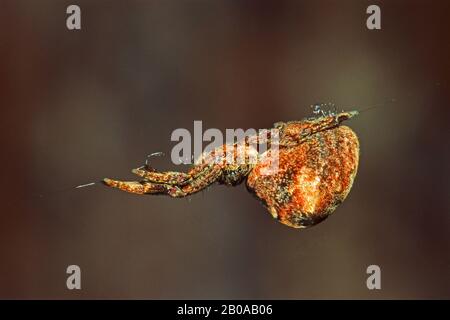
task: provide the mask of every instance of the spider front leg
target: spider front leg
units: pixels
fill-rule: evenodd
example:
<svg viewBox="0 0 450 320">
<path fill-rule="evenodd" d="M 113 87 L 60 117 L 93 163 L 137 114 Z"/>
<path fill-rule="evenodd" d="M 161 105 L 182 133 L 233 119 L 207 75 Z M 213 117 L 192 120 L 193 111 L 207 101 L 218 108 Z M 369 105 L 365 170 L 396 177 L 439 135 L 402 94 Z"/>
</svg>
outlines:
<svg viewBox="0 0 450 320">
<path fill-rule="evenodd" d="M 150 182 L 155 183 L 161 184 L 182 185 L 187 184 L 189 181 L 205 174 L 205 171 L 211 170 L 209 164 L 201 164 L 193 167 L 188 173 L 172 171 L 162 172 L 158 172 L 152 168 L 147 165 L 143 167 L 137 168 L 132 170 L 133 173 L 141 177 Z"/>
<path fill-rule="evenodd" d="M 222 170 L 220 166 L 216 164 L 212 164 L 207 166 L 202 166 L 202 170 L 196 175 L 191 174 L 192 171 L 196 173 L 200 170 L 195 167 L 188 173 L 174 172 L 162 172 L 157 175 L 150 175 L 155 172 L 138 172 L 155 179 L 161 179 L 158 181 L 166 181 L 166 183 L 146 180 L 140 181 L 119 181 L 106 178 L 103 180 L 106 185 L 128 192 L 138 194 L 166 194 L 172 197 L 184 197 L 202 190 L 218 180 L 222 174 Z M 187 179 L 175 178 L 181 181 L 175 181 L 168 178 L 169 177 L 174 178 L 178 173 L 180 177 Z M 138 171 L 142 169 L 134 169 Z"/>
<path fill-rule="evenodd" d="M 103 181 L 104 184 L 110 187 L 116 188 L 130 193 L 139 194 L 153 194 L 164 193 L 166 189 L 165 190 L 165 185 L 161 184 L 156 184 L 145 181 L 125 181 L 115 180 L 107 178 L 104 178 Z"/>
<path fill-rule="evenodd" d="M 191 178 L 190 174 L 182 172 L 176 172 L 172 171 L 164 172 L 149 171 L 143 168 L 132 169 L 132 173 L 133 173 L 143 178 L 147 181 L 154 183 L 165 184 L 169 184 L 173 185 L 180 184 L 180 185 L 187 181 Z"/>
</svg>

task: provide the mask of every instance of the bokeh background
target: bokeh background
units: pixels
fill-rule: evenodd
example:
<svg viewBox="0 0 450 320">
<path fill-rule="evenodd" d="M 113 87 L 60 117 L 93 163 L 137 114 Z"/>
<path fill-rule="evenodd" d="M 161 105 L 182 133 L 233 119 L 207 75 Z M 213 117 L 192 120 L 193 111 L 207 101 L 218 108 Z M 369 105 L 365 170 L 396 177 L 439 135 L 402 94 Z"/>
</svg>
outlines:
<svg viewBox="0 0 450 320">
<path fill-rule="evenodd" d="M 449 143 L 450 29 L 448 1 L 223 1 L 118 1 L 0 0 L 0 139 L 1 143 L 0 226 L 0 298 L 134 298 L 145 299 L 176 298 L 277 298 L 369 298 L 450 298 L 450 148 Z M 75 190 L 71 187 L 106 177 L 131 179 L 130 169 L 142 165 L 147 154 L 163 150 L 168 156 L 152 160 L 157 169 L 175 169 L 170 160 L 170 133 L 177 128 L 193 129 L 193 120 L 202 120 L 205 128 L 266 128 L 276 121 L 300 119 L 311 115 L 310 105 L 317 102 L 333 102 L 345 110 L 380 105 L 348 122 L 361 139 L 360 169 L 349 197 L 327 221 L 307 230 L 290 229 L 274 221 L 263 206 L 241 186 L 234 188 L 215 186 L 188 199 L 131 195 L 101 186 Z M 66 6 L 76 2 L 82 9 L 82 31 L 66 30 Z M 382 267 L 382 290 L 369 291 L 366 287 L 366 268 L 373 263 Z M 66 268 L 75 263 L 82 269 L 82 291 L 66 290 Z M 366 7 L 378 3 L 382 13 L 382 30 L 371 31 L 366 28 Z"/>
</svg>

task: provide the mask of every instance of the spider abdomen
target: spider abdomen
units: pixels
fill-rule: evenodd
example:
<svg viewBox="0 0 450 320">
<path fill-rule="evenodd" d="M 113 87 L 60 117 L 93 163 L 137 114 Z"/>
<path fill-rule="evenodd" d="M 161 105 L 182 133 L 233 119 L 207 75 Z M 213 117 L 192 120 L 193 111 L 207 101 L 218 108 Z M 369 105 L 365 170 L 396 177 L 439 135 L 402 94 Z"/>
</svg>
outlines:
<svg viewBox="0 0 450 320">
<path fill-rule="evenodd" d="M 327 218 L 346 197 L 351 189 L 358 167 L 359 153 L 359 143 L 356 135 L 348 126 L 337 126 L 337 127 L 315 133 L 294 147 L 280 148 L 279 153 L 279 164 L 278 169 L 273 175 L 264 175 L 262 170 L 267 170 L 270 162 L 261 161 L 250 173 L 247 180 L 247 187 L 252 192 L 265 204 L 271 214 L 283 224 L 297 228 L 305 228 L 316 224 Z"/>
</svg>

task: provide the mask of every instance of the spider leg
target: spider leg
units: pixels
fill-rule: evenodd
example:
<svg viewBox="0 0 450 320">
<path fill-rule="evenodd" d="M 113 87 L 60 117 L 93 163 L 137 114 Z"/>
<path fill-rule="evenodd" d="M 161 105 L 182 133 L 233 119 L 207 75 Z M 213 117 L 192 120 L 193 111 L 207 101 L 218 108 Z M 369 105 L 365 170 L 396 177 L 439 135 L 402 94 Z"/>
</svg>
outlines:
<svg viewBox="0 0 450 320">
<path fill-rule="evenodd" d="M 117 188 L 124 191 L 131 193 L 138 194 L 164 193 L 165 190 L 164 185 L 150 183 L 145 181 L 120 181 L 107 178 L 103 178 L 103 183 L 111 187 Z"/>
<path fill-rule="evenodd" d="M 142 168 L 132 169 L 132 173 L 133 173 L 147 180 L 152 183 L 169 184 L 173 185 L 178 184 L 182 184 L 190 179 L 192 177 L 188 173 L 171 171 L 163 172 L 149 171 Z"/>
<path fill-rule="evenodd" d="M 158 172 L 151 168 L 149 170 L 143 167 L 137 168 L 132 170 L 132 174 L 133 173 L 149 181 L 149 182 L 162 184 L 179 185 L 179 186 L 187 184 L 191 180 L 201 176 L 210 169 L 211 165 L 205 164 L 201 164 L 193 167 L 188 173 L 171 171 L 162 172 Z"/>
<path fill-rule="evenodd" d="M 200 191 L 212 184 L 218 180 L 222 174 L 222 170 L 220 166 L 216 165 L 208 166 L 208 169 L 203 171 L 201 174 L 191 180 L 186 184 L 181 186 L 175 185 L 167 185 L 167 194 L 172 197 L 185 197 Z"/>
<path fill-rule="evenodd" d="M 190 180 L 172 184 L 166 183 L 157 183 L 145 180 L 143 181 L 120 181 L 106 178 L 102 181 L 107 185 L 127 192 L 138 194 L 166 194 L 172 197 L 184 197 L 197 192 L 200 191 L 218 180 L 222 173 L 222 168 L 218 165 L 209 165 L 196 176 L 189 175 Z M 163 175 L 168 173 L 159 173 Z M 153 172 L 149 172 L 150 175 Z"/>
</svg>

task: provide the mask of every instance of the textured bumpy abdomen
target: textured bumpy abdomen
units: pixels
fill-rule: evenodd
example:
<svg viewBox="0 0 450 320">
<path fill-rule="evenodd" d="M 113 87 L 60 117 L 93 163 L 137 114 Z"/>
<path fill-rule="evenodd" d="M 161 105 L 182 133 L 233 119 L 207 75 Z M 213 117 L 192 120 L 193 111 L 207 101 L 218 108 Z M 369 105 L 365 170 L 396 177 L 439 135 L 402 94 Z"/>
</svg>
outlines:
<svg viewBox="0 0 450 320">
<path fill-rule="evenodd" d="M 295 147 L 279 149 L 279 169 L 274 175 L 263 175 L 262 171 L 270 165 L 265 162 L 258 164 L 249 175 L 247 181 L 247 188 L 264 202 L 270 213 L 282 223 L 292 227 L 303 228 L 316 224 L 325 219 L 346 197 L 350 190 L 357 171 L 359 156 L 359 144 L 357 136 L 349 127 L 341 126 L 335 128 L 319 132 L 312 135 L 305 141 Z"/>
</svg>

